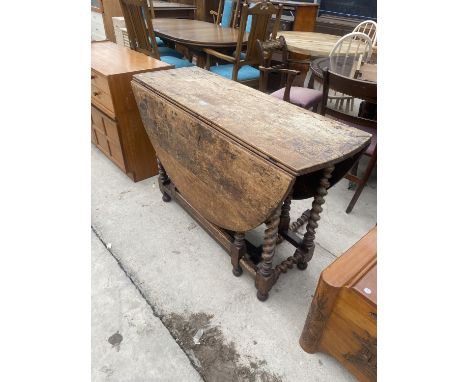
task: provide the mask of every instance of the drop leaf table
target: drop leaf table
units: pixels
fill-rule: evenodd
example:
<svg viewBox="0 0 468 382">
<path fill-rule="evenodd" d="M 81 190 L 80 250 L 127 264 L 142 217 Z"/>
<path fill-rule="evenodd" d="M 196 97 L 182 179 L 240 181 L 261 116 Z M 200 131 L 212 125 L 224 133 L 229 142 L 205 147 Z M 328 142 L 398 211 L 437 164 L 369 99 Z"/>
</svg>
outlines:
<svg viewBox="0 0 468 382">
<path fill-rule="evenodd" d="M 243 270 L 254 275 L 258 298 L 263 301 L 280 275 L 295 265 L 300 269 L 305 269 L 313 254 L 315 234 L 327 189 L 343 177 L 370 143 L 369 134 L 300 108 L 238 83 L 196 67 L 134 75 L 132 82 L 133 90 L 144 126 L 158 155 L 159 183 L 164 201 L 177 200 L 230 255 L 234 275 L 239 276 Z M 305 236 L 301 238 L 289 229 L 291 199 L 313 198 L 312 211 L 308 219 Z M 294 255 L 282 261 L 273 259 L 278 235 L 296 247 Z M 266 224 L 263 245 L 257 247 L 246 239 L 246 233 L 263 224 Z"/>
</svg>

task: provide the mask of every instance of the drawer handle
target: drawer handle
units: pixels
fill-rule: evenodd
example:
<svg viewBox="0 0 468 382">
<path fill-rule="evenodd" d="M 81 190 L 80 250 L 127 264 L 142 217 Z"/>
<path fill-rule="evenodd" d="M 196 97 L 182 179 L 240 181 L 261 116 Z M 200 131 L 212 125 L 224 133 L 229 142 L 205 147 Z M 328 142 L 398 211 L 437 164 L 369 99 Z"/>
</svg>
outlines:
<svg viewBox="0 0 468 382">
<path fill-rule="evenodd" d="M 93 96 L 97 96 L 101 93 L 98 92 L 93 92 Z"/>
<path fill-rule="evenodd" d="M 96 77 L 96 75 L 91 75 L 91 79 L 95 79 Z"/>
</svg>

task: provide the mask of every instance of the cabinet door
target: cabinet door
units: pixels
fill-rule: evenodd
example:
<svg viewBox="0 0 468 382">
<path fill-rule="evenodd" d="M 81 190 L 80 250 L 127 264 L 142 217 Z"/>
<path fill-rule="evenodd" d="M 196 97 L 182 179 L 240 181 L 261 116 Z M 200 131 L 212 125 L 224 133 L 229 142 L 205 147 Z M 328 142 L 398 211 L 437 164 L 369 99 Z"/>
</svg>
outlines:
<svg viewBox="0 0 468 382">
<path fill-rule="evenodd" d="M 125 165 L 116 122 L 104 114 L 98 109 L 92 106 L 91 114 L 92 132 L 92 142 L 122 170 L 125 171 Z"/>
</svg>

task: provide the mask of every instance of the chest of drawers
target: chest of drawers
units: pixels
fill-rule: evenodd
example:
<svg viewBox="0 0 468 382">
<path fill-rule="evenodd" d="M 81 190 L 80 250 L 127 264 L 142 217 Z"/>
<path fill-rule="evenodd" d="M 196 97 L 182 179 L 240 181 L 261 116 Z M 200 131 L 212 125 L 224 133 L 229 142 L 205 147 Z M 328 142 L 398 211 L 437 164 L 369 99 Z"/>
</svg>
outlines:
<svg viewBox="0 0 468 382">
<path fill-rule="evenodd" d="M 135 182 L 148 178 L 157 174 L 156 155 L 142 124 L 130 84 L 133 75 L 137 73 L 169 69 L 174 67 L 155 59 L 108 41 L 91 43 L 91 140 L 103 153 Z"/>
<path fill-rule="evenodd" d="M 377 228 L 375 227 L 337 260 L 322 272 L 304 327 L 300 342 L 303 349 L 310 353 L 321 351 L 329 353 L 339 361 L 361 381 L 366 382 L 377 381 Z"/>
</svg>

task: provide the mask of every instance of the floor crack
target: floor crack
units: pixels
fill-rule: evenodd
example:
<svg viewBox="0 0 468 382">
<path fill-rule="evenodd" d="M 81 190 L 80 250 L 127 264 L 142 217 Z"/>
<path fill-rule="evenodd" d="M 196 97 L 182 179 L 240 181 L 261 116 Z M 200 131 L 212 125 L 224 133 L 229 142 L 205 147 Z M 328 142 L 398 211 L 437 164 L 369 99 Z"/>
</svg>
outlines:
<svg viewBox="0 0 468 382">
<path fill-rule="evenodd" d="M 159 319 L 159 320 L 167 330 L 176 343 L 178 347 L 182 350 L 188 359 L 190 363 L 200 377 L 202 381 L 207 382 L 200 373 L 194 362 L 189 355 L 185 350 L 179 343 L 176 337 L 172 333 L 170 329 L 165 325 L 161 315 L 155 309 L 141 289 L 137 284 L 131 274 L 125 269 L 123 265 L 119 259 L 108 246 L 106 242 L 98 232 L 95 227 L 91 225 L 92 230 L 96 236 L 101 242 L 106 250 L 114 258 L 118 265 L 130 281 L 150 308 L 152 312 L 153 316 Z"/>
</svg>

